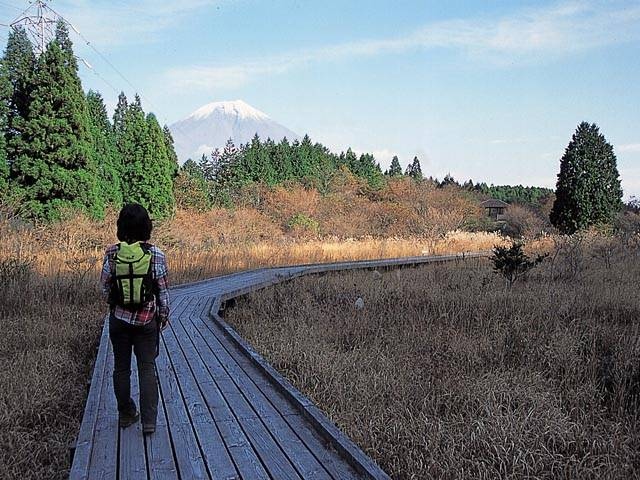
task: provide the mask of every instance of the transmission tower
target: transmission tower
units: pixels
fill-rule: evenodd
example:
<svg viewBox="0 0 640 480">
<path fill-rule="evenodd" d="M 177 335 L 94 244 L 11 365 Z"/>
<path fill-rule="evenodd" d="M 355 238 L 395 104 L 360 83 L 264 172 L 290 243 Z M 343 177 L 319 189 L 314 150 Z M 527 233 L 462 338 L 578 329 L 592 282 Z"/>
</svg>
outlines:
<svg viewBox="0 0 640 480">
<path fill-rule="evenodd" d="M 61 17 L 57 14 L 47 5 L 48 0 L 30 0 L 30 5 L 21 15 L 21 17 L 12 22 L 10 26 L 15 29 L 20 27 L 24 28 L 31 40 L 34 46 L 34 50 L 37 55 L 44 53 L 49 42 L 54 38 L 56 25 Z"/>
</svg>

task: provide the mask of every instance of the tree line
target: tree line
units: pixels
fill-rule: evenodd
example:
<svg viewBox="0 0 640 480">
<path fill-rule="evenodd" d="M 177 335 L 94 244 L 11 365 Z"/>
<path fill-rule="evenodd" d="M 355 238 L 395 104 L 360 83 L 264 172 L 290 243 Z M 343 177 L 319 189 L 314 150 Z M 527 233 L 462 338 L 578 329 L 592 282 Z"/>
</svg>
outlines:
<svg viewBox="0 0 640 480">
<path fill-rule="evenodd" d="M 177 160 L 169 130 L 161 128 L 154 114 L 145 114 L 138 96 L 130 104 L 122 92 L 111 123 L 102 96 L 90 90 L 85 96 L 78 74 L 78 66 L 66 24 L 62 20 L 57 24 L 55 36 L 41 55 L 37 56 L 24 29 L 15 29 L 10 32 L 5 51 L 0 62 L 0 188 L 3 196 L 19 206 L 21 215 L 35 219 L 52 221 L 77 210 L 101 219 L 107 207 L 119 208 L 125 200 L 142 203 L 156 217 L 169 216 L 174 210 L 173 180 L 178 169 Z"/>
<path fill-rule="evenodd" d="M 387 178 L 403 176 L 397 156 L 393 160 L 390 168 L 383 173 L 373 154 L 365 153 L 358 155 L 350 148 L 338 154 L 332 152 L 322 144 L 313 142 L 307 134 L 300 140 L 290 142 L 286 137 L 277 143 L 269 138 L 264 141 L 256 134 L 250 142 L 236 146 L 230 138 L 222 150 L 216 149 L 208 155 L 204 153 L 198 161 L 191 159 L 187 160 L 180 170 L 176 185 L 180 189 L 181 202 L 188 206 L 197 206 L 201 209 L 217 205 L 232 205 L 234 197 L 243 187 L 252 183 L 261 183 L 271 186 L 290 183 L 299 183 L 316 189 L 321 193 L 327 192 L 332 179 L 341 170 L 347 170 L 352 174 L 364 180 L 370 189 L 377 190 L 384 186 Z M 413 162 L 408 165 L 404 174 L 418 180 L 423 179 L 419 158 L 415 157 Z"/>
</svg>

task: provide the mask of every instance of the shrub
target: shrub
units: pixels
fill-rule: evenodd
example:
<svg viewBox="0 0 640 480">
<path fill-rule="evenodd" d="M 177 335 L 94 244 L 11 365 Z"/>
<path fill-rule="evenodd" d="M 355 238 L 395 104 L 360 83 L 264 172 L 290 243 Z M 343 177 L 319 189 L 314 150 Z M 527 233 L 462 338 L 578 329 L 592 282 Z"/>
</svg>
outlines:
<svg viewBox="0 0 640 480">
<path fill-rule="evenodd" d="M 320 227 L 318 222 L 312 218 L 302 213 L 297 213 L 288 221 L 287 225 L 289 230 L 295 233 L 302 234 L 306 233 L 310 233 L 316 236 L 319 232 Z"/>
<path fill-rule="evenodd" d="M 491 259 L 494 265 L 494 270 L 504 276 L 510 287 L 521 277 L 544 260 L 547 255 L 539 255 L 532 261 L 523 251 L 524 244 L 520 242 L 514 242 L 510 247 L 502 246 L 495 246 L 493 250 L 493 255 Z"/>
</svg>

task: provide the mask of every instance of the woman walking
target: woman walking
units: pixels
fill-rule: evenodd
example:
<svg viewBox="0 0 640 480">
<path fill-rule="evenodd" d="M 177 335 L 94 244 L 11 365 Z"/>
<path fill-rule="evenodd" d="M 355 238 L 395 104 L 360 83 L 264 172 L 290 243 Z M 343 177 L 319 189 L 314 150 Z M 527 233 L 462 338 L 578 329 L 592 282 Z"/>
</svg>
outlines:
<svg viewBox="0 0 640 480">
<path fill-rule="evenodd" d="M 159 352 L 159 333 L 169 322 L 169 312 L 168 273 L 165 256 L 160 249 L 148 242 L 152 232 L 152 223 L 146 209 L 140 205 L 134 203 L 125 205 L 120 212 L 117 222 L 117 237 L 120 242 L 107 248 L 105 253 L 101 277 L 101 285 L 103 296 L 110 306 L 109 333 L 114 355 L 113 385 L 118 407 L 120 427 L 126 428 L 141 418 L 143 434 L 151 434 L 155 431 L 157 414 L 158 392 L 155 359 Z M 130 393 L 131 356 L 133 348 L 136 357 L 140 390 L 140 414 Z"/>
</svg>

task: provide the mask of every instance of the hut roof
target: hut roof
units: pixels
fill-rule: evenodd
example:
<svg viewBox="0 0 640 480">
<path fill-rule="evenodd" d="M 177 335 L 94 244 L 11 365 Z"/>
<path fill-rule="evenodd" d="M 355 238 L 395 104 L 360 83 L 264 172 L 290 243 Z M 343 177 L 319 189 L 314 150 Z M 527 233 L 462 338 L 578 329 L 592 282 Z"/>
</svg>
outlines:
<svg viewBox="0 0 640 480">
<path fill-rule="evenodd" d="M 484 208 L 505 208 L 509 206 L 509 204 L 497 199 L 491 199 L 484 201 L 480 205 Z"/>
</svg>

